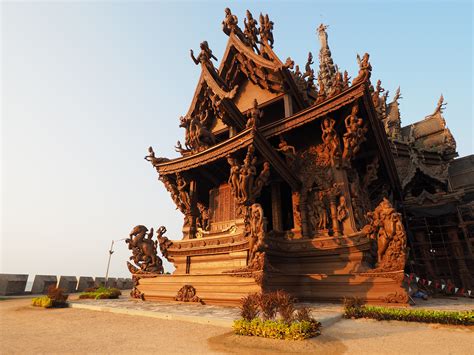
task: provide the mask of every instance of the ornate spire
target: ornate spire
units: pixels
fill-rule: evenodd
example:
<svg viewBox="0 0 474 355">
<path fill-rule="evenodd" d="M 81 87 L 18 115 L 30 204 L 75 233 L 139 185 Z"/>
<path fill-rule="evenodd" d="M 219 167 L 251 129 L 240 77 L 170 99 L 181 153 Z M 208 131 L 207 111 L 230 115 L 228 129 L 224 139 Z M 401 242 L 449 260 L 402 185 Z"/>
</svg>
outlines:
<svg viewBox="0 0 474 355">
<path fill-rule="evenodd" d="M 317 30 L 321 46 L 319 56 L 320 65 L 319 68 L 319 76 L 321 80 L 324 85 L 325 90 L 328 91 L 333 85 L 336 73 L 336 69 L 331 56 L 331 52 L 328 45 L 326 29 L 329 27 L 321 23 Z M 329 94 L 326 91 L 325 94 Z"/>
</svg>

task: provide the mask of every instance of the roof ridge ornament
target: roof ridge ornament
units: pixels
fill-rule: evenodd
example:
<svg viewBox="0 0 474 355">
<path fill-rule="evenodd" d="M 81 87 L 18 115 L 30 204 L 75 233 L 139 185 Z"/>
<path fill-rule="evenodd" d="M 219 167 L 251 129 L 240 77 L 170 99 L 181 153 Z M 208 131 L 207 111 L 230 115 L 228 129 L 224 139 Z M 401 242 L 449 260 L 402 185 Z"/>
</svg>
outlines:
<svg viewBox="0 0 474 355">
<path fill-rule="evenodd" d="M 361 82 L 366 81 L 370 81 L 372 67 L 369 61 L 370 56 L 369 53 L 365 53 L 361 59 L 358 53 L 357 56 L 357 61 L 359 66 L 359 70 L 358 75 L 357 77 L 353 79 L 352 85 L 355 85 Z"/>
<path fill-rule="evenodd" d="M 444 102 L 444 98 L 443 94 L 441 94 L 436 107 L 433 113 L 425 117 L 425 119 L 427 119 L 437 115 L 442 115 L 447 104 L 448 103 Z"/>
<path fill-rule="evenodd" d="M 317 33 L 320 41 L 321 49 L 320 47 L 319 58 L 320 63 L 319 66 L 319 73 L 318 77 L 320 77 L 323 84 L 324 95 L 328 95 L 333 85 L 336 73 L 336 69 L 333 61 L 331 56 L 331 52 L 328 45 L 328 36 L 326 30 L 328 26 L 321 23 L 317 29 Z"/>
</svg>

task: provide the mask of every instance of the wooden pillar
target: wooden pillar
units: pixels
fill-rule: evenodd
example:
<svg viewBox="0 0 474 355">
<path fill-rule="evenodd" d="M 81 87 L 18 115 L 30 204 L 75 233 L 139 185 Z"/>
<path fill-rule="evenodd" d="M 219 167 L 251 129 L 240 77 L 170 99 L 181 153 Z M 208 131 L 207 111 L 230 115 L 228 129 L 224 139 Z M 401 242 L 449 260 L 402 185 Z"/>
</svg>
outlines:
<svg viewBox="0 0 474 355">
<path fill-rule="evenodd" d="M 295 239 L 300 239 L 301 237 L 301 223 L 300 202 L 300 193 L 298 192 L 293 191 L 292 194 L 292 198 L 293 220 L 293 227 L 292 231 Z"/>
<path fill-rule="evenodd" d="M 189 238 L 195 238 L 196 232 L 197 230 L 196 225 L 196 221 L 198 213 L 197 204 L 196 184 L 196 180 L 191 180 L 189 185 L 190 189 L 189 193 L 190 201 L 190 223 Z"/>
<path fill-rule="evenodd" d="M 333 236 L 339 236 L 341 235 L 341 231 L 339 223 L 337 216 L 337 198 L 334 194 L 330 194 L 328 197 L 329 203 L 332 222 Z"/>
<path fill-rule="evenodd" d="M 281 187 L 280 182 L 273 182 L 271 185 L 271 192 L 272 210 L 272 214 L 273 230 L 278 231 L 283 231 L 282 217 L 282 213 L 281 192 Z"/>
<path fill-rule="evenodd" d="M 464 256 L 463 248 L 459 239 L 458 234 L 458 227 L 457 226 L 453 227 L 448 227 L 448 235 L 451 246 L 451 250 L 455 258 L 458 265 L 459 271 L 459 275 L 462 283 L 462 287 L 466 289 L 471 289 L 472 285 L 472 279 L 469 271 L 466 264 Z"/>
<path fill-rule="evenodd" d="M 284 102 L 285 118 L 290 116 L 293 115 L 293 104 L 291 96 L 292 95 L 286 94 L 284 96 Z"/>
</svg>

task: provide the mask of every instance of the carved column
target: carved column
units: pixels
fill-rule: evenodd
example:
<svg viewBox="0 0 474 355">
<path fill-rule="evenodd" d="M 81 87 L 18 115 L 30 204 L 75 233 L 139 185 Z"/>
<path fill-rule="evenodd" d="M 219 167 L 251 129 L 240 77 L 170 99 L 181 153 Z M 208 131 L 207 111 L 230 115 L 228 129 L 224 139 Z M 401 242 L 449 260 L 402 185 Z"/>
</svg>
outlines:
<svg viewBox="0 0 474 355">
<path fill-rule="evenodd" d="M 448 232 L 449 240 L 451 244 L 451 249 L 454 256 L 458 265 L 459 271 L 459 276 L 460 276 L 463 288 L 467 289 L 471 289 L 472 281 L 470 273 L 465 262 L 463 248 L 459 239 L 458 234 L 458 227 L 456 226 L 454 227 L 449 227 Z"/>
<path fill-rule="evenodd" d="M 300 203 L 299 207 L 301 219 L 301 226 L 302 236 L 305 238 L 310 238 L 310 230 L 307 215 L 307 208 L 308 192 L 307 190 L 303 190 L 300 195 Z"/>
<path fill-rule="evenodd" d="M 283 230 L 282 219 L 282 214 L 281 193 L 280 182 L 274 182 L 271 186 L 272 213 L 273 230 L 277 231 L 281 231 Z"/>
<path fill-rule="evenodd" d="M 338 219 L 337 218 L 337 196 L 332 193 L 330 193 L 328 197 L 328 198 L 330 209 L 332 223 L 333 235 L 335 236 L 339 236 L 341 235 L 341 231 Z"/>
<path fill-rule="evenodd" d="M 298 192 L 293 191 L 292 194 L 293 219 L 293 227 L 292 231 L 295 239 L 300 239 L 301 237 L 301 223 L 300 202 L 300 193 Z"/>
<path fill-rule="evenodd" d="M 416 242 L 418 243 L 418 248 L 420 251 L 422 260 L 426 270 L 427 276 L 433 279 L 437 279 L 438 278 L 432 264 L 431 263 L 431 256 L 427 246 L 427 240 L 426 240 L 424 231 L 416 231 L 414 234 Z"/>
<path fill-rule="evenodd" d="M 196 221 L 198 214 L 197 204 L 196 187 L 196 182 L 197 181 L 193 180 L 189 182 L 189 193 L 190 201 L 189 222 L 190 220 L 189 227 L 189 234 L 188 238 L 190 239 L 195 238 L 196 232 L 197 230 L 196 225 Z"/>
</svg>

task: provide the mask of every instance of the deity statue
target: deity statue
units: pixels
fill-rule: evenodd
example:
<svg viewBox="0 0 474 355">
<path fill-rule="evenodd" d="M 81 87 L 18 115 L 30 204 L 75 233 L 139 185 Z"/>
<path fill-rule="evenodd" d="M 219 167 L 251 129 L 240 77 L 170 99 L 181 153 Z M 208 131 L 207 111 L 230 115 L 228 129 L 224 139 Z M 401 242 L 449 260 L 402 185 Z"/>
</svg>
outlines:
<svg viewBox="0 0 474 355">
<path fill-rule="evenodd" d="M 249 250 L 249 261 L 253 260 L 257 253 L 261 250 L 264 245 L 264 233 L 265 235 L 263 216 L 263 207 L 259 204 L 255 203 L 250 206 L 249 226 L 250 237 Z"/>
<path fill-rule="evenodd" d="M 371 80 L 370 79 L 372 68 L 369 59 L 370 55 L 366 52 L 361 60 L 359 55 L 357 55 L 357 60 L 359 65 L 359 69 L 358 76 L 353 80 L 352 85 L 354 85 L 367 80 Z"/>
<path fill-rule="evenodd" d="M 178 173 L 176 175 L 176 180 L 177 184 L 176 185 L 179 195 L 180 200 L 186 211 L 190 211 L 191 204 L 188 189 L 188 184 L 182 176 Z"/>
<path fill-rule="evenodd" d="M 216 72 L 216 70 L 212 62 L 211 63 L 211 59 L 213 59 L 217 61 L 217 58 L 212 54 L 212 50 L 210 49 L 207 41 L 203 41 L 202 43 L 201 41 L 200 47 L 201 51 L 197 58 L 194 55 L 194 53 L 192 49 L 190 50 L 190 54 L 193 61 L 197 66 L 200 63 L 204 66 L 208 68 L 208 70 L 212 73 Z"/>
<path fill-rule="evenodd" d="M 259 32 L 257 28 L 257 22 L 253 17 L 250 11 L 248 9 L 246 12 L 246 19 L 244 19 L 244 24 L 245 28 L 244 30 L 244 34 L 251 47 L 253 47 L 258 54 L 260 54 L 260 52 L 257 46 L 257 43 L 259 43 L 258 38 L 258 34 Z"/>
<path fill-rule="evenodd" d="M 360 144 L 366 140 L 365 135 L 368 129 L 365 125 L 364 127 L 362 118 L 357 118 L 358 109 L 358 105 L 354 104 L 351 111 L 351 114 L 345 118 L 346 133 L 343 136 L 343 141 L 344 147 L 342 155 L 343 160 L 347 165 L 351 159 L 357 154 L 360 148 Z"/>
<path fill-rule="evenodd" d="M 343 80 L 343 88 L 346 89 L 349 87 L 350 83 L 350 78 L 348 74 L 347 70 L 344 71 Z"/>
<path fill-rule="evenodd" d="M 233 15 L 231 12 L 230 8 L 225 8 L 225 18 L 223 22 L 222 23 L 223 27 L 223 31 L 226 35 L 230 35 L 231 32 L 234 31 L 238 24 L 238 20 L 237 16 Z"/>
<path fill-rule="evenodd" d="M 362 229 L 368 234 L 368 236 L 376 242 L 377 246 L 377 271 L 394 271 L 403 270 L 405 265 L 406 251 L 406 244 L 407 240 L 405 231 L 400 214 L 394 209 L 388 199 L 383 198 L 382 202 L 375 208 L 374 212 L 370 212 L 366 215 L 371 222 Z"/>
<path fill-rule="evenodd" d="M 252 108 L 249 112 L 247 116 L 248 117 L 246 125 L 246 128 L 257 127 L 259 126 L 260 122 L 260 120 L 263 116 L 263 111 L 258 108 L 258 103 L 256 99 L 254 99 Z"/>
<path fill-rule="evenodd" d="M 132 256 L 129 258 L 136 264 L 127 263 L 128 267 L 132 273 L 156 273 L 161 274 L 164 272 L 161 259 L 157 255 L 157 242 L 152 240 L 154 232 L 152 227 L 148 233 L 148 228 L 142 225 L 139 225 L 134 227 L 125 241 L 128 245 L 128 249 L 132 250 Z M 163 234 L 166 230 L 166 228 L 160 226 L 159 233 Z"/>
<path fill-rule="evenodd" d="M 377 111 L 381 103 L 380 96 L 381 93 L 385 92 L 385 88 L 384 90 L 381 86 L 381 80 L 378 80 L 376 86 L 376 87 L 372 95 L 372 98 L 373 104 Z"/>
<path fill-rule="evenodd" d="M 250 145 L 242 165 L 239 165 L 236 159 L 229 156 L 227 156 L 227 161 L 230 166 L 230 171 L 228 183 L 231 187 L 232 193 L 240 206 L 248 205 L 253 202 L 259 197 L 262 189 L 268 182 L 270 175 L 270 166 L 268 162 L 264 162 L 262 171 L 257 177 L 257 170 L 256 166 L 257 162 L 257 157 L 254 157 L 254 147 Z"/>
<path fill-rule="evenodd" d="M 240 177 L 240 167 L 235 158 L 230 157 L 232 156 L 227 156 L 227 160 L 231 168 L 230 169 L 230 175 L 228 181 L 228 182 L 231 187 L 231 191 L 234 196 L 234 197 L 238 198 L 240 195 L 240 183 L 239 185 Z"/>
<path fill-rule="evenodd" d="M 311 75 L 315 76 L 314 75 L 314 72 L 310 65 L 314 64 L 313 57 L 313 56 L 311 52 L 308 53 L 308 58 L 305 67 L 305 72 L 303 76 L 303 78 L 308 77 Z"/>
<path fill-rule="evenodd" d="M 340 155 L 340 144 L 339 139 L 336 132 L 334 128 L 336 121 L 331 118 L 325 118 L 321 125 L 322 133 L 322 140 L 328 155 L 328 160 L 334 164 L 335 159 Z"/>
<path fill-rule="evenodd" d="M 274 23 L 270 20 L 268 14 L 264 16 L 261 12 L 260 15 L 259 19 L 260 23 L 260 30 L 259 28 L 260 36 L 260 43 L 268 44 L 272 49 L 273 47 L 274 42 L 273 33 L 273 27 Z"/>
<path fill-rule="evenodd" d="M 197 223 L 199 227 L 203 229 L 205 231 L 209 230 L 209 220 L 210 218 L 209 213 L 209 209 L 203 204 L 199 202 L 198 201 L 197 206 L 199 213 L 199 215 Z"/>
<path fill-rule="evenodd" d="M 280 134 L 280 142 L 277 151 L 281 152 L 285 157 L 286 161 L 288 165 L 292 166 L 296 159 L 296 152 L 295 147 L 288 144 Z"/>
</svg>

